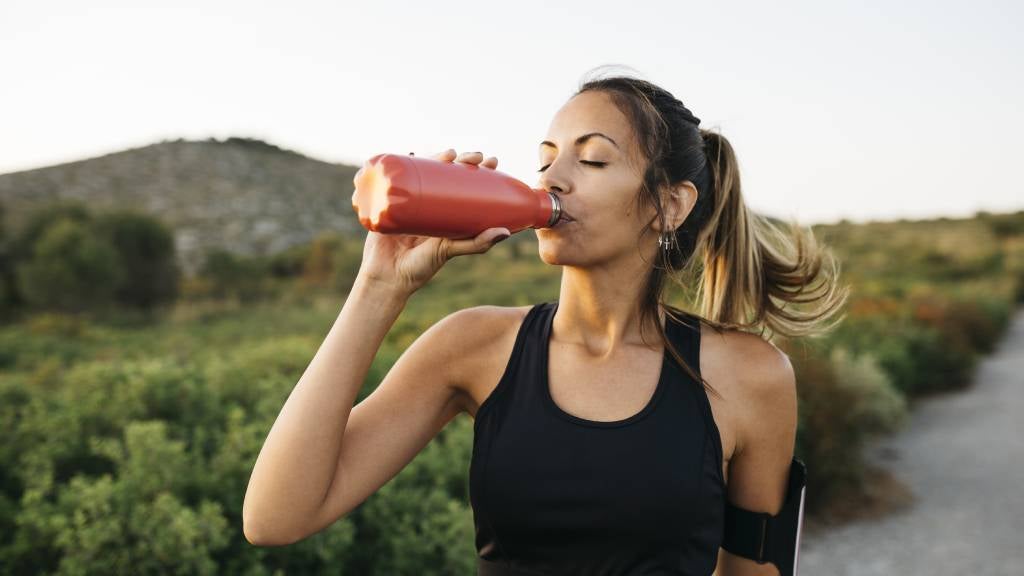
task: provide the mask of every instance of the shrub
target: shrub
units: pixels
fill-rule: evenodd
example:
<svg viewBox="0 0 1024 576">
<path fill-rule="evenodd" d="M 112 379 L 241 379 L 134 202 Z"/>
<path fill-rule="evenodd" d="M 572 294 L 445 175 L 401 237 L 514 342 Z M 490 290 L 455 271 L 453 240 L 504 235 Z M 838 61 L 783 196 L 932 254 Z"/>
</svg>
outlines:
<svg viewBox="0 0 1024 576">
<path fill-rule="evenodd" d="M 11 247 L 11 254 L 16 263 L 30 258 L 36 244 L 50 226 L 60 220 L 65 219 L 84 224 L 90 222 L 92 218 L 86 206 L 79 201 L 64 200 L 57 202 L 35 211 L 30 214 L 25 225 L 20 230 L 13 240 Z"/>
<path fill-rule="evenodd" d="M 241 257 L 221 249 L 214 249 L 209 253 L 200 269 L 200 275 L 209 282 L 204 287 L 209 291 L 203 295 L 219 298 L 235 298 L 242 302 L 251 302 L 265 298 L 273 292 L 266 270 L 265 264 L 261 259 Z"/>
<path fill-rule="evenodd" d="M 322 234 L 315 238 L 312 242 L 303 264 L 302 285 L 309 287 L 324 287 L 331 281 L 334 271 L 335 255 L 342 242 L 341 238 L 333 234 Z"/>
<path fill-rule="evenodd" d="M 334 255 L 333 267 L 334 269 L 333 288 L 341 292 L 348 292 L 354 283 L 361 265 L 364 245 L 362 239 L 348 239 L 339 245 Z"/>
<path fill-rule="evenodd" d="M 97 218 L 95 224 L 98 231 L 106 236 L 118 252 L 121 267 L 126 273 L 123 281 L 115 291 L 114 296 L 118 303 L 136 308 L 149 309 L 163 303 L 173 301 L 177 295 L 177 286 L 181 274 L 175 260 L 174 240 L 171 231 L 153 217 L 121 211 L 105 214 Z"/>
<path fill-rule="evenodd" d="M 18 522 L 58 553 L 47 564 L 61 574 L 112 573 L 158 574 L 174 573 L 217 574 L 218 570 L 214 555 L 228 544 L 230 537 L 228 522 L 223 518 L 220 504 L 204 499 L 193 504 L 187 503 L 181 493 L 182 479 L 190 477 L 184 444 L 167 438 L 163 422 L 132 422 L 123 431 L 123 438 L 90 439 L 91 450 L 108 458 L 116 467 L 117 475 L 105 474 L 95 478 L 76 476 L 57 488 L 57 499 L 51 505 L 30 494 Z"/>
<path fill-rule="evenodd" d="M 310 248 L 310 244 L 304 244 L 293 246 L 285 250 L 272 255 L 268 257 L 268 269 L 270 274 L 277 278 L 293 278 L 301 276 Z"/>
<path fill-rule="evenodd" d="M 827 358 L 813 353 L 792 358 L 797 377 L 800 407 L 797 440 L 797 452 L 808 464 L 808 507 L 820 507 L 835 498 L 859 492 L 866 479 L 862 451 L 865 440 L 895 430 L 905 421 L 906 409 L 905 400 L 892 386 L 888 377 L 870 355 L 855 356 L 844 349 L 834 349 Z"/>
<path fill-rule="evenodd" d="M 829 359 L 834 369 L 838 386 L 854 392 L 854 403 L 846 407 L 851 413 L 850 417 L 856 420 L 862 433 L 866 436 L 873 436 L 894 432 L 905 422 L 907 407 L 905 398 L 892 384 L 888 375 L 879 365 L 875 358 L 870 354 L 855 356 L 844 348 L 836 348 L 831 351 Z"/>
<path fill-rule="evenodd" d="M 117 252 L 105 238 L 92 232 L 85 224 L 69 218 L 61 218 L 45 230 L 34 246 L 30 260 L 18 266 L 17 272 L 19 291 L 29 303 L 44 308 L 50 308 L 65 311 L 81 311 L 105 306 L 113 301 L 114 292 L 123 280 L 124 272 L 120 266 Z"/>
</svg>

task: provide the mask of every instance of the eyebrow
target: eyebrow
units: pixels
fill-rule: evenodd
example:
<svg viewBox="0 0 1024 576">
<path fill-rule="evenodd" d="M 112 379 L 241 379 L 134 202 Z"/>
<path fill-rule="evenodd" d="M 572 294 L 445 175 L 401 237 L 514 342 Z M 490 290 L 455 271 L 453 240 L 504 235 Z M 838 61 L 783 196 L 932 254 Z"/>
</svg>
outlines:
<svg viewBox="0 0 1024 576">
<path fill-rule="evenodd" d="M 590 132 L 579 137 L 575 140 L 574 145 L 578 146 L 584 143 L 592 137 L 600 137 L 604 138 L 613 144 L 619 150 L 619 146 L 611 137 L 599 132 Z M 546 140 L 540 143 L 541 147 L 547 146 L 557 149 L 557 146 L 551 142 Z"/>
</svg>

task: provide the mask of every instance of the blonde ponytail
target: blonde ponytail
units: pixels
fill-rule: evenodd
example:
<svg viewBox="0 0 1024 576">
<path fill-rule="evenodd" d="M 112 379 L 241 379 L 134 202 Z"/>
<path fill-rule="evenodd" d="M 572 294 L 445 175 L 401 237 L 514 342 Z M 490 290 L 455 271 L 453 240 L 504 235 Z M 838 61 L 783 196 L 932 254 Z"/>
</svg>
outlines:
<svg viewBox="0 0 1024 576">
<path fill-rule="evenodd" d="M 701 316 L 721 326 L 760 331 L 769 338 L 776 333 L 789 337 L 816 336 L 826 333 L 842 320 L 843 316 L 837 316 L 849 293 L 849 287 L 838 288 L 839 264 L 829 249 L 818 244 L 812 232 L 801 228 L 796 222 L 790 222 L 785 233 L 769 220 L 750 211 L 744 202 L 735 152 L 727 139 L 718 132 L 700 129 L 711 174 L 712 210 L 697 247 L 703 267 L 696 298 Z"/>
</svg>

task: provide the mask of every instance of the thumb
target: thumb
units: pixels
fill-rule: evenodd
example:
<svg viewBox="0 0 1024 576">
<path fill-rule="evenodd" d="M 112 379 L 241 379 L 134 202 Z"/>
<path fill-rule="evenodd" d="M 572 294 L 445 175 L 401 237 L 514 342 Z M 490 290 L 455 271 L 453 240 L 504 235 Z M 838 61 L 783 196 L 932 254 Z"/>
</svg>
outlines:
<svg viewBox="0 0 1024 576">
<path fill-rule="evenodd" d="M 452 257 L 469 254 L 476 254 L 486 252 L 496 243 L 507 238 L 511 235 L 510 231 L 506 228 L 491 228 L 482 232 L 474 238 L 458 240 L 451 240 L 448 247 L 448 256 Z"/>
</svg>

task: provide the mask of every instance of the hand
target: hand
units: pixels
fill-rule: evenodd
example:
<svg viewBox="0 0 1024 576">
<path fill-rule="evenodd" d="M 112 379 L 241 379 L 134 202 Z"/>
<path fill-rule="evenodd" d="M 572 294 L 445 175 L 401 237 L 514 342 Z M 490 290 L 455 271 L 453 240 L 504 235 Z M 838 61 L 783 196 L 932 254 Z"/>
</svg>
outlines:
<svg viewBox="0 0 1024 576">
<path fill-rule="evenodd" d="M 398 234 L 384 234 L 368 231 L 364 247 L 362 263 L 358 275 L 364 280 L 408 295 L 425 285 L 449 259 L 461 255 L 486 253 L 497 242 L 511 235 L 507 228 L 489 228 L 471 239 L 456 240 L 445 238 Z M 430 157 L 437 160 L 477 165 L 494 170 L 497 166 L 497 158 L 489 157 L 485 160 L 482 152 L 469 152 L 456 155 L 455 149 L 448 149 Z"/>
</svg>

